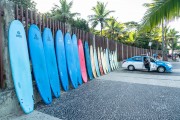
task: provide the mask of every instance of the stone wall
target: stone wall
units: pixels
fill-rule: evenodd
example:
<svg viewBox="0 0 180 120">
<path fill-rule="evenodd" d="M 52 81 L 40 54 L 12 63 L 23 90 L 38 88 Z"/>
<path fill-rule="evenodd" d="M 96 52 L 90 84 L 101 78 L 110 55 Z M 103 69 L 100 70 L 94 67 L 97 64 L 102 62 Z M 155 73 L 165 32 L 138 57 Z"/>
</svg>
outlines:
<svg viewBox="0 0 180 120">
<path fill-rule="evenodd" d="M 3 23 L 3 27 L 1 28 L 3 33 L 2 32 L 2 36 L 0 36 L 1 37 L 3 38 L 3 56 L 4 72 L 4 76 L 3 74 L 5 81 L 5 89 L 0 89 L 0 118 L 6 116 L 10 114 L 14 114 L 21 113 L 22 111 L 19 104 L 18 99 L 17 99 L 15 91 L 11 74 L 10 63 L 8 51 L 8 32 L 9 26 L 11 22 L 12 21 L 13 21 L 15 17 L 14 10 L 15 7 L 13 3 L 8 1 L 9 0 L 1 0 L 0 3 L 0 7 L 3 8 L 4 12 Z M 41 100 L 41 99 L 34 83 L 34 91 L 35 103 L 36 103 Z"/>
</svg>

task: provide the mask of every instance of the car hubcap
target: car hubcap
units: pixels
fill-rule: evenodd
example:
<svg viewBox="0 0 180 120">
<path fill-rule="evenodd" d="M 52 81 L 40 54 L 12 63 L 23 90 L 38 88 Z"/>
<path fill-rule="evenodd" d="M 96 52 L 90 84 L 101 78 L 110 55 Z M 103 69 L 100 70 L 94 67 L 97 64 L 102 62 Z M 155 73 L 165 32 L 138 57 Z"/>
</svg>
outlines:
<svg viewBox="0 0 180 120">
<path fill-rule="evenodd" d="M 160 67 L 162 68 L 159 68 L 159 72 L 164 72 L 164 68 Z"/>
<path fill-rule="evenodd" d="M 133 70 L 133 66 L 130 66 L 129 69 L 132 70 Z"/>
</svg>

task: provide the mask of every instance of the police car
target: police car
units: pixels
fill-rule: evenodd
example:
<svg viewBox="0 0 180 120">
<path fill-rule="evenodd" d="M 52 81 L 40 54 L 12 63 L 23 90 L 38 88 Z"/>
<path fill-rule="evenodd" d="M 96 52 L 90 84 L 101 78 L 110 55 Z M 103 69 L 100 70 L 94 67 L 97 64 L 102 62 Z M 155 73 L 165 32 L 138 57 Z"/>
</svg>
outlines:
<svg viewBox="0 0 180 120">
<path fill-rule="evenodd" d="M 168 72 L 172 72 L 172 65 L 168 62 L 157 60 L 156 60 L 153 58 L 149 56 L 135 56 L 131 58 L 129 58 L 127 59 L 122 62 L 122 68 L 125 68 L 131 71 L 136 70 L 136 69 L 139 70 L 146 70 L 147 68 L 145 66 L 145 60 L 147 59 L 149 62 L 149 70 L 152 71 L 157 71 L 161 73 Z"/>
</svg>

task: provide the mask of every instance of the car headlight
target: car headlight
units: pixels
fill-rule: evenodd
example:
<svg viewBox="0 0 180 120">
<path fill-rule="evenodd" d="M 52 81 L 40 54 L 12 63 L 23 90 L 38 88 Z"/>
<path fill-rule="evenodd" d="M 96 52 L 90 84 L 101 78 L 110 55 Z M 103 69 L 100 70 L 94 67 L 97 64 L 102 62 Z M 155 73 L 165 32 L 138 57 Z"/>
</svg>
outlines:
<svg viewBox="0 0 180 120">
<path fill-rule="evenodd" d="M 172 65 L 171 64 L 167 64 L 168 67 L 172 67 Z"/>
</svg>

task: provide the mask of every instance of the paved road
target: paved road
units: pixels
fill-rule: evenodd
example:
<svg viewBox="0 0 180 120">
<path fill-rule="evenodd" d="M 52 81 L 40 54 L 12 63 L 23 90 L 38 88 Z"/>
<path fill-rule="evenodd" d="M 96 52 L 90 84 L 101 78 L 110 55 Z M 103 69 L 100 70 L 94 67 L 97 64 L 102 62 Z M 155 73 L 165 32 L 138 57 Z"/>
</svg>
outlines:
<svg viewBox="0 0 180 120">
<path fill-rule="evenodd" d="M 175 72 L 173 73 L 169 73 L 161 74 L 153 72 L 147 72 L 135 71 L 131 72 L 124 70 L 120 69 L 109 74 L 98 78 L 80 86 L 78 89 L 73 89 L 67 92 L 64 92 L 59 99 L 54 99 L 52 104 L 45 106 L 42 102 L 37 105 L 36 110 L 55 117 L 65 120 L 118 120 L 122 119 L 129 120 L 135 119 L 142 120 L 178 120 L 180 119 L 180 63 L 173 63 Z"/>
</svg>

